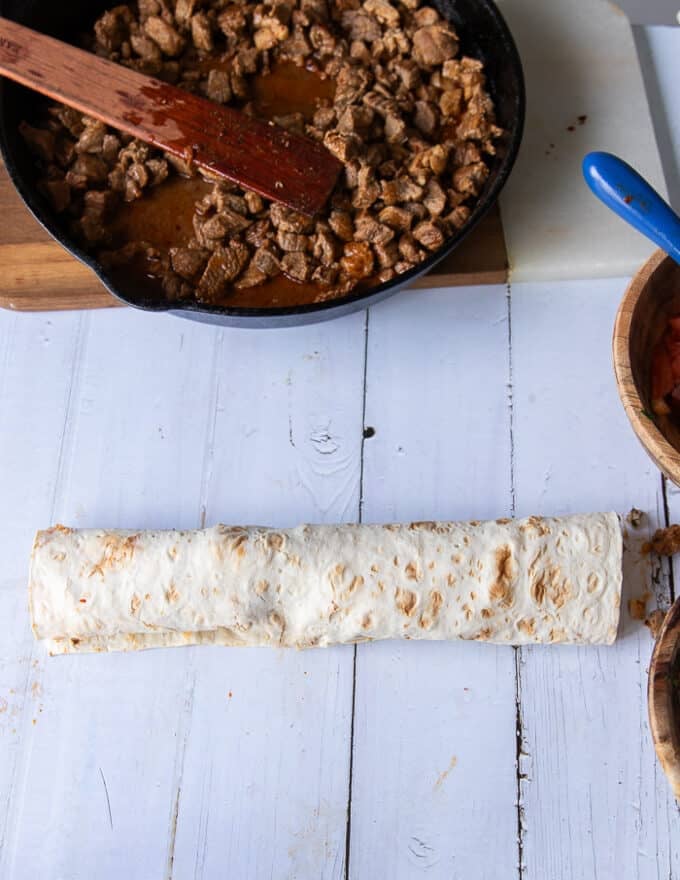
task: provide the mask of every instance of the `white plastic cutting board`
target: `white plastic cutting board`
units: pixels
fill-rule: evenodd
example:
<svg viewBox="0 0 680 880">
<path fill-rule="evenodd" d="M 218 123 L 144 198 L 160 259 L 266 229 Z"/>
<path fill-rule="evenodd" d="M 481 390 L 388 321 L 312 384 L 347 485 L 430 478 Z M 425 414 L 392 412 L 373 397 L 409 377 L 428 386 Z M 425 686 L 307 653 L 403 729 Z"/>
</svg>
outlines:
<svg viewBox="0 0 680 880">
<path fill-rule="evenodd" d="M 593 149 L 617 153 L 635 167 L 665 196 L 666 187 L 631 26 L 622 10 L 606 0 L 499 0 L 499 5 L 513 33 L 523 60 L 527 91 L 527 114 L 524 138 L 516 165 L 500 199 L 500 205 L 512 280 L 524 281 L 621 276 L 632 274 L 655 247 L 607 209 L 590 193 L 579 170 L 583 155 Z"/>
</svg>

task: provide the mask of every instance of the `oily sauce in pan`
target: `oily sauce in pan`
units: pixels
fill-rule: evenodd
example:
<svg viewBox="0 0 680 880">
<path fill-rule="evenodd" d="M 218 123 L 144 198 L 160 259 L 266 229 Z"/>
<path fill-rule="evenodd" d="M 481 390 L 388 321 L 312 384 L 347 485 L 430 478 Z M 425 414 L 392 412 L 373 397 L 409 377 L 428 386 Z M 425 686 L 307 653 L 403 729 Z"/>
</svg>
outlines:
<svg viewBox="0 0 680 880">
<path fill-rule="evenodd" d="M 190 178 L 178 176 L 168 180 L 161 186 L 148 190 L 143 197 L 122 206 L 112 225 L 114 240 L 119 247 L 129 241 L 143 240 L 160 249 L 186 245 L 193 236 L 192 219 L 196 202 L 211 191 L 213 185 L 198 175 Z M 256 76 L 252 84 L 252 100 L 260 117 L 267 118 L 300 112 L 309 121 L 323 99 L 333 100 L 335 88 L 332 80 L 288 62 L 276 65 L 269 74 Z M 221 306 L 237 306 L 245 308 L 283 308 L 315 303 L 322 289 L 314 283 L 296 281 L 280 274 L 261 285 L 236 290 L 214 304 Z M 134 259 L 123 269 L 113 270 L 111 274 L 127 284 L 133 280 L 147 293 L 164 298 L 161 281 L 148 273 L 145 259 Z M 219 69 L 220 65 L 213 62 L 210 68 Z"/>
</svg>

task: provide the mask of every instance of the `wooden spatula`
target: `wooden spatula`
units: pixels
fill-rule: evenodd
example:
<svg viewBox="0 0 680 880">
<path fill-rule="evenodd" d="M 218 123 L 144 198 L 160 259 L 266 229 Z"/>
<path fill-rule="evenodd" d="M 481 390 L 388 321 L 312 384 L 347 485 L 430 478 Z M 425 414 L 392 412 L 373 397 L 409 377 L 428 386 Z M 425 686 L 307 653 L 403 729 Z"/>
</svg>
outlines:
<svg viewBox="0 0 680 880">
<path fill-rule="evenodd" d="M 0 17 L 0 73 L 30 88 L 77 109 L 133 136 L 222 176 L 269 199 L 282 203 L 304 214 L 313 215 L 323 207 L 337 180 L 343 165 L 320 144 L 270 123 L 255 120 L 235 110 L 196 96 Z"/>
</svg>

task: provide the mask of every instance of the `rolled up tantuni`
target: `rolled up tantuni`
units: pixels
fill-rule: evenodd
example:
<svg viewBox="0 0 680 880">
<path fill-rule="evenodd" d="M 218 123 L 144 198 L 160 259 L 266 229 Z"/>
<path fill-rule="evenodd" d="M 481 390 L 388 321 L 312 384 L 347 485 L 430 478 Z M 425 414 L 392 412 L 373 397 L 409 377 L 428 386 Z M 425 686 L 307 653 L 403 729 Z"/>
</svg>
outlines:
<svg viewBox="0 0 680 880">
<path fill-rule="evenodd" d="M 47 640 L 52 653 L 122 650 L 194 644 L 309 647 L 384 639 L 475 639 L 504 644 L 549 643 L 610 644 L 617 634 L 622 576 L 622 538 L 618 518 L 614 512 L 550 518 L 480 522 L 421 522 L 387 525 L 305 525 L 290 529 L 217 526 L 196 531 L 130 531 L 57 527 L 36 534 L 30 569 L 30 606 L 35 636 Z"/>
</svg>

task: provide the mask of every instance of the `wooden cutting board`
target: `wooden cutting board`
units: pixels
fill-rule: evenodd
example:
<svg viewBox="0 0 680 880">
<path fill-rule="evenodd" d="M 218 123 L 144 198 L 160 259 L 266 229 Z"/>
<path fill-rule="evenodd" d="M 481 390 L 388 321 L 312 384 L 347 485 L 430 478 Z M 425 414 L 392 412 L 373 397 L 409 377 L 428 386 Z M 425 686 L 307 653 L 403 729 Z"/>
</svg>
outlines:
<svg viewBox="0 0 680 880">
<path fill-rule="evenodd" d="M 0 215 L 5 220 L 0 226 L 0 307 L 21 311 L 84 309 L 118 306 L 123 305 L 106 291 L 93 272 L 70 255 L 38 224 L 23 204 L 7 175 L 4 165 L 0 162 Z M 458 250 L 414 286 L 422 288 L 433 288 L 460 285 L 502 283 L 507 279 L 507 258 L 499 212 L 495 210 L 489 214 Z"/>
</svg>

